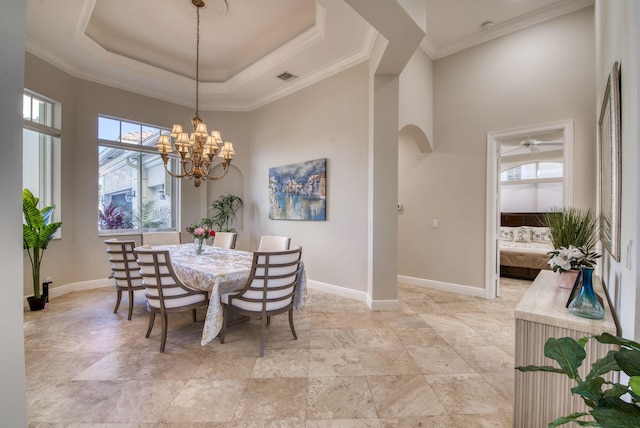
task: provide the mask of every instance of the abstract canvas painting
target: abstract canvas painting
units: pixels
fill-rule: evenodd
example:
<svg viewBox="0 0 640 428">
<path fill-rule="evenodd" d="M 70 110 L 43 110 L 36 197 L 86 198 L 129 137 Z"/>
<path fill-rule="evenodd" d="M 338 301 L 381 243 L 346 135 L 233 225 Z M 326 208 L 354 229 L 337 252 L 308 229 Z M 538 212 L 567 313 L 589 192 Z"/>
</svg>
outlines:
<svg viewBox="0 0 640 428">
<path fill-rule="evenodd" d="M 270 168 L 269 173 L 269 218 L 276 220 L 299 220 L 322 221 L 326 220 L 326 159 L 318 159 L 310 161 Z"/>
</svg>

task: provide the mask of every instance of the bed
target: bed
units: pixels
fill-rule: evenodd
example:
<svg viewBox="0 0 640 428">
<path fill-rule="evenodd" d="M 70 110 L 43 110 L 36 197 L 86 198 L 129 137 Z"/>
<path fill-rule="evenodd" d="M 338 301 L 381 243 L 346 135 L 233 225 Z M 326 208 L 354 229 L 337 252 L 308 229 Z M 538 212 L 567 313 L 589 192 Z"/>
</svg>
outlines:
<svg viewBox="0 0 640 428">
<path fill-rule="evenodd" d="M 501 213 L 500 238 L 500 272 L 501 276 L 525 279 L 535 279 L 541 269 L 551 269 L 548 263 L 549 257 L 548 252 L 553 250 L 548 230 L 542 223 L 541 213 Z"/>
</svg>

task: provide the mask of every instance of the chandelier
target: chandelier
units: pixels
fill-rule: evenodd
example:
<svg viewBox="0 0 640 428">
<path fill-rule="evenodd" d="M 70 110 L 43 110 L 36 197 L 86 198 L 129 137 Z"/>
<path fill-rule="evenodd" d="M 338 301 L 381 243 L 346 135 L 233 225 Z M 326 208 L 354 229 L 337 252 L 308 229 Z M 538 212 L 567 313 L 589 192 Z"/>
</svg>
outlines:
<svg viewBox="0 0 640 428">
<path fill-rule="evenodd" d="M 174 124 L 170 134 L 160 136 L 157 145 L 157 149 L 163 160 L 165 169 L 171 177 L 193 179 L 195 187 L 199 187 L 202 180 L 218 180 L 227 174 L 234 150 L 232 142 L 223 142 L 219 131 L 212 131 L 209 136 L 206 125 L 199 116 L 199 55 L 200 33 L 200 9 L 206 5 L 203 0 L 191 0 L 197 11 L 196 65 L 196 108 L 195 115 L 192 119 L 193 133 L 184 132 L 181 124 Z M 169 155 L 174 148 L 176 152 L 181 166 L 181 173 L 172 173 L 168 167 Z M 220 158 L 223 170 L 221 175 L 217 176 L 210 174 L 216 158 Z"/>
</svg>

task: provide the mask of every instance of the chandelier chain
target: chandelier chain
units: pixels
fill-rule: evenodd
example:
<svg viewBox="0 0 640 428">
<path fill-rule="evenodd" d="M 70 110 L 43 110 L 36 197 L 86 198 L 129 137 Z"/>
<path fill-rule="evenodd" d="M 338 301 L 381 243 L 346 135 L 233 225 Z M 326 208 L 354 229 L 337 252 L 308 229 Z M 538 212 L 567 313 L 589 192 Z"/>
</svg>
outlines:
<svg viewBox="0 0 640 428">
<path fill-rule="evenodd" d="M 197 12 L 197 28 L 196 59 L 196 117 L 199 117 L 199 56 L 200 34 L 200 6 L 196 6 Z"/>
</svg>

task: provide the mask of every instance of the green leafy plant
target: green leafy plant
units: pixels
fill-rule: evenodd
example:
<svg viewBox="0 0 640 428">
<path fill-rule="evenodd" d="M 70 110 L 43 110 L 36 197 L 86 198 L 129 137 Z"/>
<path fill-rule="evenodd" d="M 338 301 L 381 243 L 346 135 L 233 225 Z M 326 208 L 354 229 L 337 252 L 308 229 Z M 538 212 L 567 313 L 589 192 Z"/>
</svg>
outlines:
<svg viewBox="0 0 640 428">
<path fill-rule="evenodd" d="M 586 357 L 585 346 L 590 338 L 586 337 L 577 340 L 567 337 L 557 339 L 552 337 L 545 342 L 544 355 L 556 361 L 560 367 L 546 366 L 520 366 L 515 368 L 522 372 L 538 371 L 563 374 L 576 381 L 577 385 L 571 389 L 572 394 L 578 394 L 591 410 L 587 412 L 577 412 L 558 418 L 547 426 L 551 428 L 572 422 L 582 426 L 609 428 L 623 428 L 640 427 L 640 409 L 638 405 L 640 398 L 640 344 L 605 332 L 604 334 L 592 337 L 600 343 L 618 345 L 621 349 L 608 351 L 607 355 L 594 362 L 585 379 L 580 376 L 578 370 Z M 608 381 L 602 376 L 613 371 L 623 371 L 629 378 L 628 385 Z M 591 416 L 594 420 L 580 420 L 579 418 Z M 621 399 L 628 394 L 629 402 Z"/>
<path fill-rule="evenodd" d="M 39 199 L 33 195 L 30 190 L 24 189 L 22 194 L 23 210 L 23 247 L 28 253 L 32 269 L 33 289 L 35 298 L 40 298 L 40 269 L 44 251 L 58 229 L 62 226 L 62 222 L 50 222 L 56 205 L 49 206 L 42 209 L 38 209 Z"/>
<path fill-rule="evenodd" d="M 221 232 L 236 232 L 235 228 L 231 228 L 230 226 L 236 218 L 237 212 L 243 203 L 242 199 L 237 196 L 229 194 L 219 196 L 214 202 L 213 202 L 209 208 L 214 211 L 210 219 L 213 225 Z"/>
<path fill-rule="evenodd" d="M 543 222 L 548 229 L 551 241 L 555 249 L 575 247 L 579 248 L 583 248 L 588 252 L 592 250 L 595 246 L 597 238 L 597 224 L 595 215 L 591 209 L 584 209 L 572 207 L 567 207 L 543 214 Z"/>
</svg>

